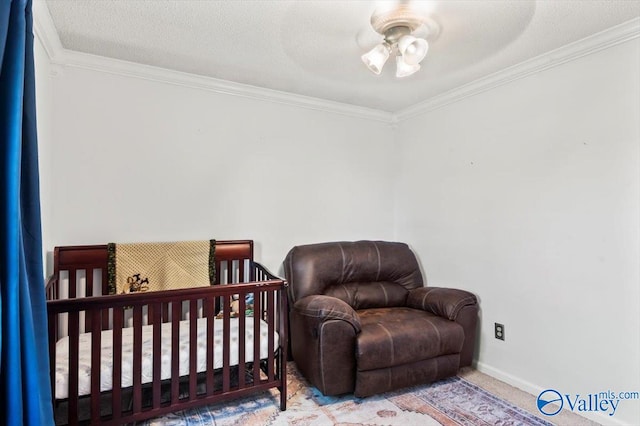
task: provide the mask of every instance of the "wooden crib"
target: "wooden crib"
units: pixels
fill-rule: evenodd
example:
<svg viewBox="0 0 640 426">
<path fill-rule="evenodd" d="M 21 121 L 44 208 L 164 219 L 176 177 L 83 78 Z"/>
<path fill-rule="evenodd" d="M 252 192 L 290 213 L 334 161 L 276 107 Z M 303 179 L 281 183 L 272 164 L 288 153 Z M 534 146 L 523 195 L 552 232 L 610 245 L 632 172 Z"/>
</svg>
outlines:
<svg viewBox="0 0 640 426">
<path fill-rule="evenodd" d="M 56 424 L 123 424 L 155 417 L 170 412 L 232 399 L 272 388 L 279 389 L 281 411 L 286 409 L 287 311 L 286 283 L 253 261 L 253 242 L 249 240 L 216 241 L 215 260 L 217 275 L 215 285 L 187 289 L 108 295 L 107 270 L 107 245 L 56 247 L 54 251 L 54 272 L 46 287 L 49 331 L 49 348 L 53 402 Z M 247 312 L 247 295 L 253 295 L 253 313 Z M 237 316 L 231 313 L 231 304 L 235 301 Z"/>
</svg>

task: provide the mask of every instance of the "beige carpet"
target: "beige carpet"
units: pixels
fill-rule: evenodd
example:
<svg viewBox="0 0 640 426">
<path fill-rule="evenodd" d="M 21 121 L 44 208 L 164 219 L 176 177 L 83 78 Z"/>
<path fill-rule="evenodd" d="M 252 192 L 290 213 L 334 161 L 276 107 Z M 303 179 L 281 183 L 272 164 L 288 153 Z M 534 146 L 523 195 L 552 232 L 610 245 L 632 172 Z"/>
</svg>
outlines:
<svg viewBox="0 0 640 426">
<path fill-rule="evenodd" d="M 600 424 L 578 415 L 570 411 L 565 409 L 556 415 L 551 417 L 541 415 L 537 408 L 536 403 L 537 396 L 532 395 L 499 380 L 471 368 L 464 368 L 457 374 L 468 381 L 534 415 L 541 417 L 553 423 L 558 426 L 599 426 Z"/>
</svg>

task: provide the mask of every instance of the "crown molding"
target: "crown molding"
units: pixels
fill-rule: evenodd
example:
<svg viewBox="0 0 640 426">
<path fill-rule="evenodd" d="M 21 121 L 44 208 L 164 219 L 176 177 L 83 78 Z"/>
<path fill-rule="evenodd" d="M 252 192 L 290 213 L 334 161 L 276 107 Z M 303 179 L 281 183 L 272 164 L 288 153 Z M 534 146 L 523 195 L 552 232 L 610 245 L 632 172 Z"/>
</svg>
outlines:
<svg viewBox="0 0 640 426">
<path fill-rule="evenodd" d="M 61 66 L 91 70 L 219 93 L 354 117 L 385 123 L 395 129 L 401 122 L 522 78 L 639 37 L 640 33 L 640 17 L 611 28 L 484 77 L 396 112 L 390 112 L 259 87 L 141 64 L 73 51 L 63 48 L 48 9 L 44 0 L 35 0 L 33 4 L 34 16 L 34 32 L 42 44 L 52 64 Z"/>
<path fill-rule="evenodd" d="M 52 59 L 52 63 L 63 66 L 84 69 L 125 76 L 174 85 L 263 101 L 343 115 L 386 123 L 390 123 L 392 119 L 392 113 L 328 100 L 275 90 L 177 71 L 99 56 L 64 49 L 56 57 Z"/>
<path fill-rule="evenodd" d="M 50 60 L 52 60 L 60 51 L 64 50 L 56 30 L 47 5 L 46 6 L 45 0 L 34 0 L 32 3 L 32 8 L 34 35 L 37 37 L 43 46 Z"/>
<path fill-rule="evenodd" d="M 436 96 L 397 112 L 394 117 L 400 122 L 410 119 L 418 115 L 429 112 L 508 83 L 585 56 L 630 40 L 640 37 L 640 17 L 634 19 L 582 39 L 497 72 Z"/>
<path fill-rule="evenodd" d="M 35 0 L 33 4 L 34 14 L 34 33 L 42 43 L 47 54 L 52 64 L 67 67 L 91 70 L 180 86 L 269 102 L 287 105 L 381 122 L 388 124 L 392 122 L 393 116 L 390 112 L 301 95 L 213 78 L 110 58 L 65 49 L 62 45 L 47 6 L 44 0 Z"/>
</svg>

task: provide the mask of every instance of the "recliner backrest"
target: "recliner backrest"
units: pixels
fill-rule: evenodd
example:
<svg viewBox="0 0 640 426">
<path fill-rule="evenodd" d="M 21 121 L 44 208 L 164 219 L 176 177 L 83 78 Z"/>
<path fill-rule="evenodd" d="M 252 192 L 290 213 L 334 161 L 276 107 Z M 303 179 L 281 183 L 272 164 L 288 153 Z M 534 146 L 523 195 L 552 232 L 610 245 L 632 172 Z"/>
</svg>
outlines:
<svg viewBox="0 0 640 426">
<path fill-rule="evenodd" d="M 297 246 L 290 250 L 284 262 L 285 274 L 289 283 L 289 294 L 292 303 L 308 295 L 321 294 L 333 296 L 341 299 L 356 309 L 379 307 L 404 306 L 408 290 L 423 286 L 423 280 L 416 257 L 407 244 L 396 242 L 374 241 L 357 241 L 355 242 L 334 242 Z"/>
</svg>

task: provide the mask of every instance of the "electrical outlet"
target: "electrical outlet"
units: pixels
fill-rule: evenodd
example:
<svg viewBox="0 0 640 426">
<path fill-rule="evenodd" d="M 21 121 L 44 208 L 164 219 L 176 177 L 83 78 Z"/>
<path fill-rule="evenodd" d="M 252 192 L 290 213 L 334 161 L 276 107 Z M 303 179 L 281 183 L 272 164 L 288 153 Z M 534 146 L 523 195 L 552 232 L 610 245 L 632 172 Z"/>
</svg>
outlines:
<svg viewBox="0 0 640 426">
<path fill-rule="evenodd" d="M 505 341 L 505 329 L 503 324 L 495 323 L 494 322 L 495 325 L 494 326 L 495 338 L 501 340 Z"/>
</svg>

